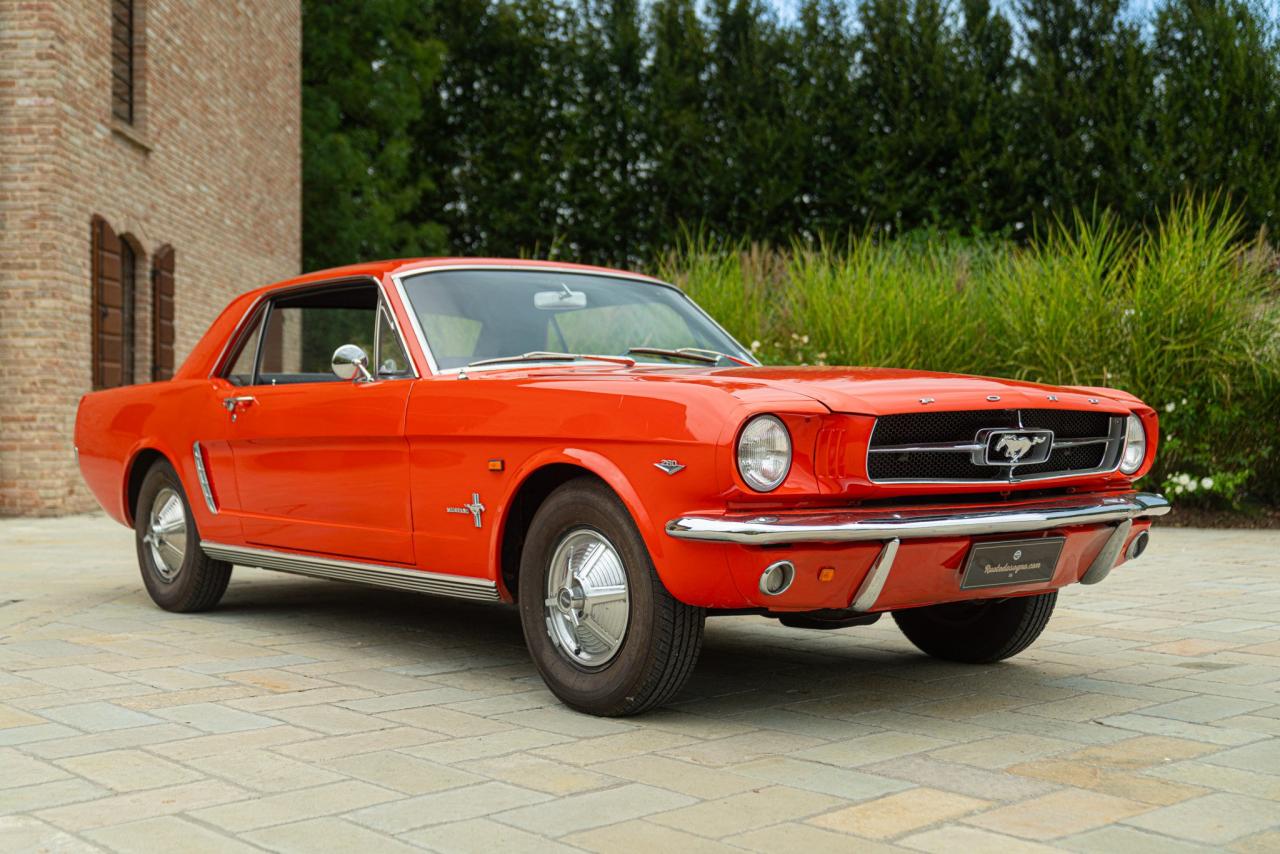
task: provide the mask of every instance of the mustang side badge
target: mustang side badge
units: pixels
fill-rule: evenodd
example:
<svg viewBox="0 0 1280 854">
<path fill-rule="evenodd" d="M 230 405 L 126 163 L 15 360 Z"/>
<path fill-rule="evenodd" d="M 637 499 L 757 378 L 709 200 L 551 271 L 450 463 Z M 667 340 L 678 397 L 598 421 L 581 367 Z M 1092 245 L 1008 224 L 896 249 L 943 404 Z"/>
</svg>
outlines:
<svg viewBox="0 0 1280 854">
<path fill-rule="evenodd" d="M 674 475 L 685 468 L 686 466 L 673 459 L 665 459 L 653 464 L 668 475 Z"/>
<path fill-rule="evenodd" d="M 486 508 L 481 502 L 480 497 L 478 493 L 473 493 L 471 503 L 458 507 L 447 507 L 445 512 L 453 514 L 470 514 L 473 518 L 475 528 L 482 528 L 482 515 Z"/>
</svg>

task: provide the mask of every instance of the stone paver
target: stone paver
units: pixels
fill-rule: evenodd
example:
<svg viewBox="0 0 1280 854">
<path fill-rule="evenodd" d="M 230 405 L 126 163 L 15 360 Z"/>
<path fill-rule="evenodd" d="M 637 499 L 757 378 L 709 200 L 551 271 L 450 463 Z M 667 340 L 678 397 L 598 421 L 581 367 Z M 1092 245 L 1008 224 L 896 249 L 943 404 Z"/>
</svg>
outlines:
<svg viewBox="0 0 1280 854">
<path fill-rule="evenodd" d="M 594 719 L 566 710 L 544 689 L 524 651 L 518 617 L 510 610 L 237 569 L 223 607 L 201 615 L 170 615 L 151 605 L 138 583 L 131 533 L 98 516 L 56 520 L 0 520 L 0 851 L 471 851 L 906 852 L 1256 852 L 1280 850 L 1280 532 L 1157 530 L 1147 556 L 1095 588 L 1069 587 L 1045 636 L 1015 660 L 987 669 L 933 661 L 916 653 L 888 621 L 840 632 L 805 632 L 747 616 L 709 621 L 704 656 L 689 687 L 670 707 L 627 721 Z"/>
</svg>

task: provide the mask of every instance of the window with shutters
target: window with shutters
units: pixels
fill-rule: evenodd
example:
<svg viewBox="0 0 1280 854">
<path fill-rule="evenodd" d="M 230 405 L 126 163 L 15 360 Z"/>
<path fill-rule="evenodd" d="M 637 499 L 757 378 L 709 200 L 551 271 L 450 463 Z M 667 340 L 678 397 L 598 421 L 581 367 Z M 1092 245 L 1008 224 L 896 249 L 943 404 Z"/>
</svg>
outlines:
<svg viewBox="0 0 1280 854">
<path fill-rule="evenodd" d="M 99 389 L 131 384 L 134 380 L 134 345 L 137 248 L 129 239 L 118 236 L 104 219 L 95 216 L 91 222 L 92 250 L 91 267 L 93 299 L 92 329 L 93 341 L 93 387 Z"/>
<path fill-rule="evenodd" d="M 135 118 L 136 36 L 135 0 L 110 0 L 112 21 L 111 25 L 112 113 L 118 119 L 131 125 Z"/>
<path fill-rule="evenodd" d="M 175 252 L 171 246 L 165 245 L 155 252 L 152 265 L 152 380 L 157 381 L 171 379 L 175 368 L 174 357 L 175 328 L 174 324 L 175 262 Z"/>
</svg>

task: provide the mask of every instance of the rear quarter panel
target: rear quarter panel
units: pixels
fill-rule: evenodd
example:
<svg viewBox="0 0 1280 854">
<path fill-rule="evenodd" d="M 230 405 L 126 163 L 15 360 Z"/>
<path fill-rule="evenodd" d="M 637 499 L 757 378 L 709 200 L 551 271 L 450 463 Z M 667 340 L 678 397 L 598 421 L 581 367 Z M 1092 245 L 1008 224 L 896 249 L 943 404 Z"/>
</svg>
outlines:
<svg viewBox="0 0 1280 854">
<path fill-rule="evenodd" d="M 206 442 L 217 435 L 205 423 L 214 393 L 209 380 L 172 381 L 96 391 L 82 398 L 76 417 L 75 440 L 82 477 L 102 508 L 121 525 L 133 526 L 132 509 L 129 505 L 129 481 L 131 471 L 141 455 L 152 450 L 166 458 L 177 471 L 201 535 L 206 538 L 239 537 L 238 521 L 225 514 L 210 514 L 203 501 L 191 448 L 197 437 Z M 214 487 L 219 497 L 234 505 L 235 487 L 230 464 L 211 465 L 218 473 Z M 210 442 L 205 454 L 217 453 L 216 442 Z"/>
</svg>

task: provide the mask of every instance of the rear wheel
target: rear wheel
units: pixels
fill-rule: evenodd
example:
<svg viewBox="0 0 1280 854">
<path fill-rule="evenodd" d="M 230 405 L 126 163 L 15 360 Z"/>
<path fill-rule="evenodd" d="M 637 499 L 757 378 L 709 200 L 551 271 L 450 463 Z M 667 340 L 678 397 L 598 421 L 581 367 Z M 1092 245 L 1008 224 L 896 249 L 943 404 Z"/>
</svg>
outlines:
<svg viewBox="0 0 1280 854">
<path fill-rule="evenodd" d="M 968 663 L 991 663 L 1016 655 L 1036 640 L 1048 623 L 1056 602 L 1057 592 L 1051 591 L 1040 595 L 943 604 L 893 612 L 893 617 L 906 637 L 922 651 L 935 658 Z"/>
<path fill-rule="evenodd" d="M 231 565 L 208 557 L 199 549 L 200 538 L 179 478 L 168 461 L 159 461 L 153 465 L 143 480 L 134 514 L 137 553 L 144 584 L 154 602 L 166 610 L 180 612 L 202 611 L 214 607 L 224 594 L 231 575 Z"/>
<path fill-rule="evenodd" d="M 677 601 L 664 587 L 630 515 L 611 489 L 591 478 L 579 478 L 556 489 L 536 512 L 523 548 L 518 589 L 524 635 L 534 663 L 553 694 L 578 711 L 605 716 L 637 714 L 669 700 L 689 678 L 700 651 L 705 611 Z"/>
</svg>

